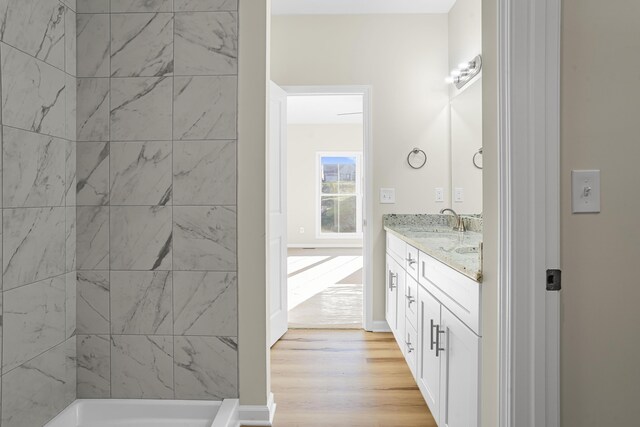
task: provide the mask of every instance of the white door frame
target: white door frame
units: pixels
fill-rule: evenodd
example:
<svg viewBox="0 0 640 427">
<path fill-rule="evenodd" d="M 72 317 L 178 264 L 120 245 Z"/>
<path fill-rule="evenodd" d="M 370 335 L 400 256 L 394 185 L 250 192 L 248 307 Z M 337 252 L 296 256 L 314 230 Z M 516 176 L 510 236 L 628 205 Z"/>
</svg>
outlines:
<svg viewBox="0 0 640 427">
<path fill-rule="evenodd" d="M 498 0 L 499 90 L 499 139 L 500 261 L 499 274 L 500 358 L 499 407 L 500 427 L 558 427 L 560 423 L 559 292 L 546 292 L 546 270 L 560 268 L 560 50 L 561 0 Z"/>
<path fill-rule="evenodd" d="M 315 85 L 311 86 L 283 86 L 284 90 L 291 96 L 314 95 L 363 95 L 363 175 L 364 179 L 363 198 L 363 234 L 363 318 L 364 322 L 363 328 L 368 331 L 374 330 L 373 311 L 373 267 L 372 263 L 373 255 L 373 234 L 370 224 L 373 224 L 373 156 L 371 96 L 371 86 L 363 85 Z"/>
</svg>

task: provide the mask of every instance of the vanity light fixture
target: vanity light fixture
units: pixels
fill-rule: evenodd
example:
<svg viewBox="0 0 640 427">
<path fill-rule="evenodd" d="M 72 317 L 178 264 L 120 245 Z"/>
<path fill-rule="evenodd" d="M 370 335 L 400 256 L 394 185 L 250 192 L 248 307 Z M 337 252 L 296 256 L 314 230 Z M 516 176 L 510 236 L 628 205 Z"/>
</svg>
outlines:
<svg viewBox="0 0 640 427">
<path fill-rule="evenodd" d="M 463 87 L 472 79 L 477 75 L 478 75 L 482 67 L 482 60 L 481 55 L 477 55 L 472 61 L 460 63 L 456 69 L 452 70 L 449 76 L 445 79 L 445 83 L 450 84 L 454 84 L 459 90 Z"/>
</svg>

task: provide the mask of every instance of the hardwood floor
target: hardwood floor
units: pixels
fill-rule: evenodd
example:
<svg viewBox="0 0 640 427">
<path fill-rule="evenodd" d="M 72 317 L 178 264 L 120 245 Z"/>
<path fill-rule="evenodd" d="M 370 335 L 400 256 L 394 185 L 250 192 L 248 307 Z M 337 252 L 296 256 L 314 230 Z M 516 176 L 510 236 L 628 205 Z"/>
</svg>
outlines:
<svg viewBox="0 0 640 427">
<path fill-rule="evenodd" d="M 347 427 L 437 427 L 391 333 L 370 333 L 359 330 L 291 330 L 271 349 L 271 369 L 272 387 L 277 405 L 274 427 L 342 426 Z"/>
</svg>

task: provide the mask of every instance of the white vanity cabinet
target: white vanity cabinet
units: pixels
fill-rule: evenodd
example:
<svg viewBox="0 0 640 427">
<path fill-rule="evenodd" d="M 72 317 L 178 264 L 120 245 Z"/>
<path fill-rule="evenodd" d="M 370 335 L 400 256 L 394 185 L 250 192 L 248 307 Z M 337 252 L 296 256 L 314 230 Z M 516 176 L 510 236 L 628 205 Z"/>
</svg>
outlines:
<svg viewBox="0 0 640 427">
<path fill-rule="evenodd" d="M 475 427 L 479 425 L 480 331 L 480 284 L 403 241 L 391 233 L 387 233 L 387 320 L 391 328 L 421 391 L 439 427 Z"/>
</svg>

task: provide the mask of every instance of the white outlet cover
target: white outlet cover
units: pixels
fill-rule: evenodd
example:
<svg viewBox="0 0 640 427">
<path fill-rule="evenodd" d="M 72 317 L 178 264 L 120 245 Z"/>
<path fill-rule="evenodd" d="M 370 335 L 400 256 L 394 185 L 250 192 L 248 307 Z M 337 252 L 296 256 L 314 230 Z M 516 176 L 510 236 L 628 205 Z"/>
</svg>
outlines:
<svg viewBox="0 0 640 427">
<path fill-rule="evenodd" d="M 464 200 L 464 190 L 462 187 L 458 187 L 454 189 L 454 202 L 463 202 Z"/>
<path fill-rule="evenodd" d="M 380 203 L 383 204 L 395 204 L 395 189 L 393 188 L 380 188 Z"/>
<path fill-rule="evenodd" d="M 572 213 L 599 213 L 601 208 L 600 205 L 600 170 L 572 170 Z"/>
<path fill-rule="evenodd" d="M 444 202 L 444 190 L 442 187 L 439 187 L 435 188 L 435 202 Z"/>
</svg>

